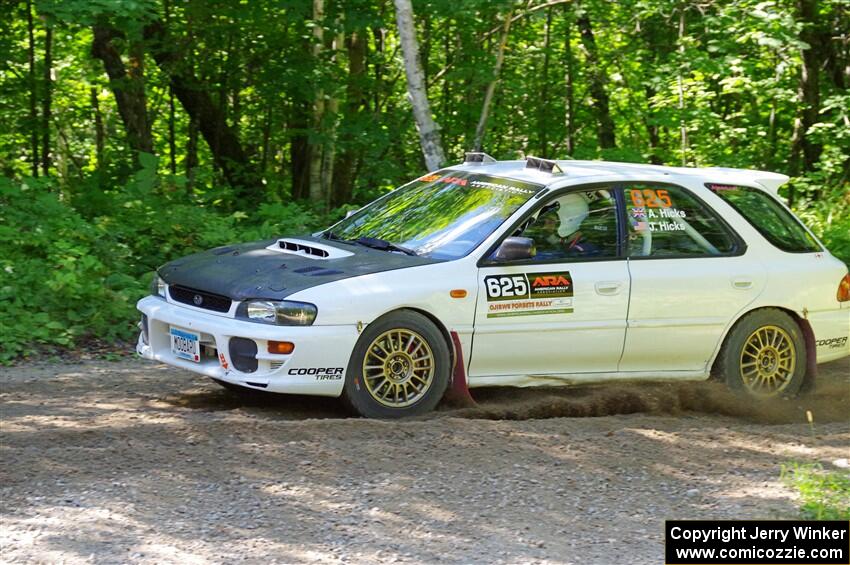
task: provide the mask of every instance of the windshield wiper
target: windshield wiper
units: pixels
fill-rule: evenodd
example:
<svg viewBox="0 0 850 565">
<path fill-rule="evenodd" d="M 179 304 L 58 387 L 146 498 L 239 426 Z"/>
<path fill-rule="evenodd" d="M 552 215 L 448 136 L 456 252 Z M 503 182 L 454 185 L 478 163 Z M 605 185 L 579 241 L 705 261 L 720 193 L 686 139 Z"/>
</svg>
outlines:
<svg viewBox="0 0 850 565">
<path fill-rule="evenodd" d="M 393 243 L 389 241 L 377 238 L 367 237 L 361 237 L 350 241 L 370 248 L 387 251 L 396 251 L 404 253 L 411 256 L 417 256 L 417 253 L 413 250 Z"/>
<path fill-rule="evenodd" d="M 413 256 L 418 256 L 415 251 L 406 247 L 395 244 L 389 241 L 377 238 L 367 237 L 362 237 L 355 239 L 346 239 L 341 237 L 332 231 L 327 231 L 322 234 L 323 238 L 330 240 L 348 244 L 355 244 L 360 245 L 374 249 L 388 251 L 398 251 Z"/>
<path fill-rule="evenodd" d="M 332 231 L 327 231 L 322 234 L 322 238 L 347 244 L 352 245 L 357 243 L 356 241 L 348 239 L 343 238 L 339 236 Z"/>
</svg>

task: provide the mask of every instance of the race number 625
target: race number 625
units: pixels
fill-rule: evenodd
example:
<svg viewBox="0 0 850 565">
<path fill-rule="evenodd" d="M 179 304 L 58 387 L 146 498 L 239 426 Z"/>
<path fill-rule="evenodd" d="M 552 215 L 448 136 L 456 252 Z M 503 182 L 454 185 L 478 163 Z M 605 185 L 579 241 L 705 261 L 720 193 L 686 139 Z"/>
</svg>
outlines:
<svg viewBox="0 0 850 565">
<path fill-rule="evenodd" d="M 528 284 L 524 275 L 503 275 L 501 276 L 493 276 L 485 278 L 485 282 L 488 298 L 493 299 L 503 299 L 520 298 L 528 296 Z"/>
</svg>

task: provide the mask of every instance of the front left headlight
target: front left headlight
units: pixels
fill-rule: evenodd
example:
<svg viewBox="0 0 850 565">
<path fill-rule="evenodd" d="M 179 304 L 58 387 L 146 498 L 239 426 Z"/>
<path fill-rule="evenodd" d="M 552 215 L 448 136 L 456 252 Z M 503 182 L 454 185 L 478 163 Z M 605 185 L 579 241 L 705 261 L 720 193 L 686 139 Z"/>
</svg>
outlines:
<svg viewBox="0 0 850 565">
<path fill-rule="evenodd" d="M 277 301 L 259 300 L 244 302 L 237 308 L 237 317 L 245 318 L 251 321 L 272 324 L 290 326 L 311 326 L 317 316 L 317 307 L 313 304 L 291 301 Z"/>
<path fill-rule="evenodd" d="M 163 298 L 166 298 L 167 285 L 163 279 L 156 273 L 155 273 L 152 281 L 150 290 L 152 295 L 157 295 Z"/>
</svg>

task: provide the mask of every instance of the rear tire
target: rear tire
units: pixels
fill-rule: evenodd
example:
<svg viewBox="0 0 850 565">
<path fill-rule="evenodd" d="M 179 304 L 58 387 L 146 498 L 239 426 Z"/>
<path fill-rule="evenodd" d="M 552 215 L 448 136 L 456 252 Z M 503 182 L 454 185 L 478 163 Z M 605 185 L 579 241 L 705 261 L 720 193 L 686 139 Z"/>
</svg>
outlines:
<svg viewBox="0 0 850 565">
<path fill-rule="evenodd" d="M 754 311 L 743 318 L 734 326 L 725 340 L 715 365 L 716 371 L 733 392 L 758 400 L 797 396 L 804 382 L 807 364 L 807 357 L 805 343 L 800 327 L 791 316 L 780 310 L 771 308 Z"/>
<path fill-rule="evenodd" d="M 352 410 L 363 417 L 390 419 L 421 415 L 434 409 L 444 394 L 448 382 L 450 369 L 450 354 L 448 346 L 439 329 L 426 316 L 410 311 L 397 311 L 386 315 L 368 325 L 360 337 L 354 349 L 347 369 L 342 398 Z"/>
</svg>

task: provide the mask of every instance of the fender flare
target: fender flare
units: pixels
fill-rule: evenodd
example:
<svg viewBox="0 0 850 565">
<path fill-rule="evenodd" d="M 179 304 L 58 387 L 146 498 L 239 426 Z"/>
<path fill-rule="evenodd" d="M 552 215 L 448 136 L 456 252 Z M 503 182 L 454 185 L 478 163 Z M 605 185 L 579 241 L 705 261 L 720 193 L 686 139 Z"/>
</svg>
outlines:
<svg viewBox="0 0 850 565">
<path fill-rule="evenodd" d="M 807 392 L 812 390 L 817 376 L 817 360 L 815 336 L 810 323 L 806 318 L 802 317 L 795 311 L 785 307 L 773 305 L 762 305 L 746 310 L 736 317 L 733 322 L 728 325 L 717 345 L 708 365 L 710 374 L 714 375 L 714 366 L 721 349 L 732 329 L 746 316 L 756 311 L 764 309 L 775 309 L 787 313 L 799 326 L 805 343 L 807 364 L 801 392 Z"/>
</svg>

